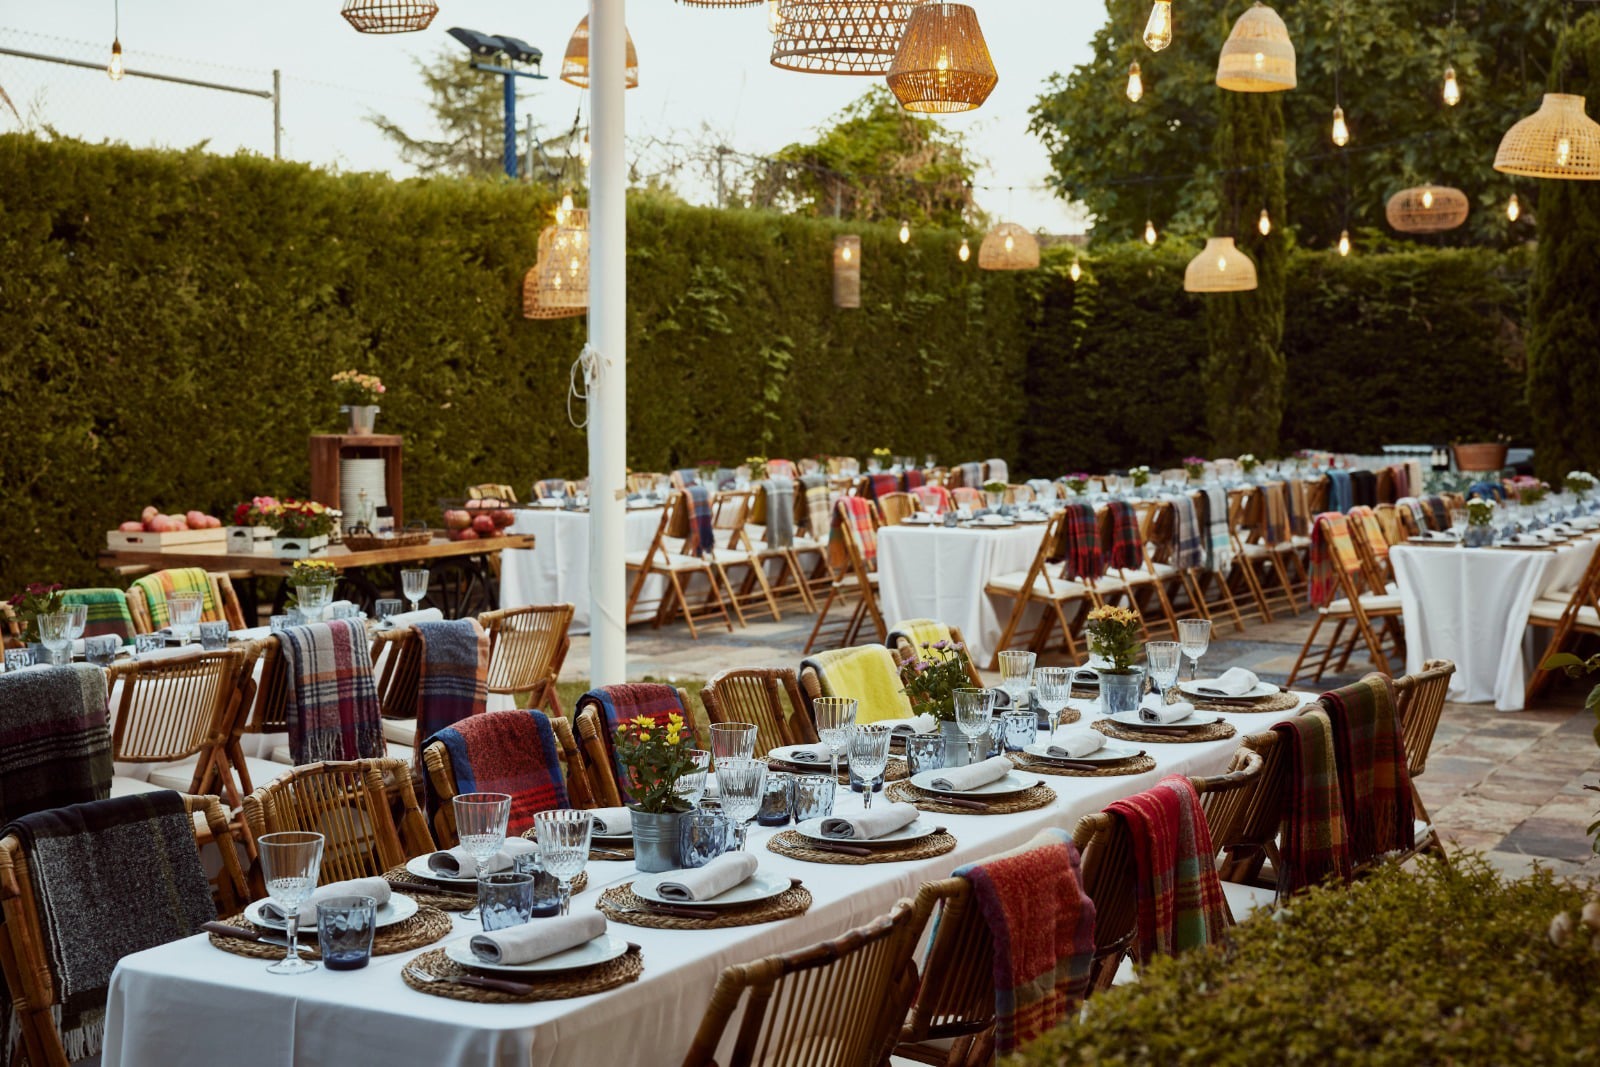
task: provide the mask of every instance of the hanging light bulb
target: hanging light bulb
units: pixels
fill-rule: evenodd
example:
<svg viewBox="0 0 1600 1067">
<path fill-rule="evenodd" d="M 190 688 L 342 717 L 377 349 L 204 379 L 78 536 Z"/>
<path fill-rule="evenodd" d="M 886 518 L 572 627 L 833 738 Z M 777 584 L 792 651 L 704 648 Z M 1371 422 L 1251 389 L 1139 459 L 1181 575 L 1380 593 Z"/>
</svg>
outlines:
<svg viewBox="0 0 1600 1067">
<path fill-rule="evenodd" d="M 1444 103 L 1448 106 L 1453 107 L 1459 103 L 1461 95 L 1456 73 L 1453 67 L 1447 67 L 1445 73 L 1442 94 Z"/>
<path fill-rule="evenodd" d="M 1569 137 L 1563 135 L 1558 140 L 1556 152 L 1556 161 L 1558 165 L 1564 167 L 1568 165 L 1570 161 L 1571 149 L 1571 142 Z"/>
<path fill-rule="evenodd" d="M 1347 257 L 1351 249 L 1351 243 L 1348 230 L 1342 230 L 1338 243 L 1338 252 L 1341 257 Z"/>
<path fill-rule="evenodd" d="M 1004 246 L 1005 252 L 1010 253 L 1015 251 L 1015 240 L 1013 235 L 1008 231 L 1004 238 Z"/>
<path fill-rule="evenodd" d="M 958 249 L 958 257 L 961 262 L 967 262 L 971 254 L 967 238 L 963 238 Z"/>
<path fill-rule="evenodd" d="M 1073 282 L 1077 282 L 1080 278 L 1082 273 L 1079 261 L 1075 258 L 1069 269 L 1069 276 Z"/>
<path fill-rule="evenodd" d="M 1430 209 L 1433 207 L 1435 198 L 1432 188 L 1425 188 L 1421 197 L 1422 206 L 1426 209 Z"/>
<path fill-rule="evenodd" d="M 780 7 L 782 0 L 768 0 L 768 26 L 769 32 L 775 35 L 781 30 L 783 23 Z"/>
<path fill-rule="evenodd" d="M 112 81 L 121 81 L 124 75 L 124 66 L 122 50 L 119 39 L 114 39 L 111 54 L 111 58 L 107 68 L 108 75 Z"/>
<path fill-rule="evenodd" d="M 1171 0 L 1155 0 L 1144 33 L 1143 40 L 1152 51 L 1159 52 L 1168 46 L 1172 39 L 1172 23 Z"/>
<path fill-rule="evenodd" d="M 565 224 L 568 217 L 574 208 L 573 199 L 571 193 L 567 192 L 563 196 L 560 207 L 555 212 L 555 221 L 557 226 L 561 226 Z"/>
<path fill-rule="evenodd" d="M 842 260 L 847 263 L 851 261 L 853 257 L 853 253 L 851 247 L 848 245 L 842 246 L 841 255 Z"/>
<path fill-rule="evenodd" d="M 1331 137 L 1334 144 L 1339 147 L 1343 147 L 1348 144 L 1350 137 L 1348 128 L 1342 107 L 1334 107 L 1331 133 Z"/>
<path fill-rule="evenodd" d="M 1508 200 L 1506 208 L 1506 214 L 1509 221 L 1514 223 L 1519 218 L 1521 211 L 1519 200 L 1517 194 L 1513 192 Z"/>
<path fill-rule="evenodd" d="M 1271 235 L 1272 224 L 1268 210 L 1263 208 L 1259 217 L 1257 227 L 1260 233 L 1263 237 Z"/>
<path fill-rule="evenodd" d="M 1136 103 L 1142 98 L 1144 91 L 1140 66 L 1137 61 L 1133 61 L 1130 66 L 1127 81 L 1126 94 L 1129 100 Z"/>
<path fill-rule="evenodd" d="M 910 239 L 910 229 L 908 221 L 902 220 L 899 230 L 899 239 L 902 244 L 908 243 Z"/>
<path fill-rule="evenodd" d="M 1152 220 L 1147 220 L 1143 236 L 1147 245 L 1153 246 L 1157 240 L 1157 232 Z"/>
</svg>

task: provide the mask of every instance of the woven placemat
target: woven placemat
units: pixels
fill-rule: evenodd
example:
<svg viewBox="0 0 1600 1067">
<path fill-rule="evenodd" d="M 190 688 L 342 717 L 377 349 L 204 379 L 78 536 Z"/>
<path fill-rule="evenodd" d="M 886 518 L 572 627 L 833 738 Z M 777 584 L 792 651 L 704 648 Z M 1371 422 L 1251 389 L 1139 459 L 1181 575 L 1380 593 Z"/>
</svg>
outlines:
<svg viewBox="0 0 1600 1067">
<path fill-rule="evenodd" d="M 1174 703 L 1181 699 L 1191 699 L 1197 710 L 1216 712 L 1247 713 L 1274 713 L 1293 710 L 1299 707 L 1301 702 L 1298 695 L 1285 691 L 1252 701 L 1208 701 L 1186 697 L 1176 696 L 1177 691 L 1175 687 L 1169 694 L 1168 703 Z"/>
<path fill-rule="evenodd" d="M 890 801 L 912 803 L 922 810 L 957 815 L 981 815 L 1008 814 L 1037 809 L 1048 804 L 1056 798 L 1056 792 L 1042 782 L 1019 794 L 989 802 L 983 811 L 948 803 L 945 798 L 922 789 L 907 781 L 889 784 L 883 794 Z"/>
<path fill-rule="evenodd" d="M 873 848 L 870 856 L 857 856 L 812 847 L 807 843 L 809 839 L 795 830 L 784 831 L 768 839 L 767 848 L 774 853 L 803 861 L 826 864 L 861 865 L 924 859 L 948 853 L 955 848 L 956 839 L 942 827 L 932 834 L 900 848 Z"/>
<path fill-rule="evenodd" d="M 681 930 L 702 930 L 760 924 L 794 917 L 805 913 L 813 903 L 811 893 L 797 882 L 779 895 L 746 907 L 706 910 L 706 918 L 686 918 L 650 911 L 650 903 L 631 891 L 632 881 L 604 890 L 597 906 L 608 919 L 646 928 Z"/>
<path fill-rule="evenodd" d="M 416 900 L 419 904 L 447 912 L 466 912 L 476 905 L 475 889 L 473 895 L 459 895 L 448 892 L 433 894 L 408 889 L 398 890 Z M 415 876 L 401 864 L 385 872 L 383 876 L 386 880 L 423 884 L 427 881 Z M 587 872 L 581 872 L 574 880 L 572 893 L 581 893 L 587 885 L 588 879 Z"/>
<path fill-rule="evenodd" d="M 591 850 L 588 857 L 589 861 L 632 861 L 635 857 L 633 845 L 617 845 L 591 842 Z M 535 827 L 530 827 L 521 834 L 523 839 L 536 840 Z M 579 877 L 586 885 L 586 872 L 582 872 Z M 574 892 L 580 892 L 575 879 Z"/>
<path fill-rule="evenodd" d="M 822 765 L 806 766 L 773 759 L 768 759 L 769 770 L 792 774 L 816 774 L 827 768 Z M 886 782 L 903 780 L 909 777 L 909 767 L 904 757 L 899 755 L 891 755 L 886 765 L 885 774 Z M 841 768 L 837 780 L 842 785 L 848 785 L 850 780 L 845 762 L 841 760 Z"/>
<path fill-rule="evenodd" d="M 453 930 L 453 918 L 436 908 L 422 905 L 416 914 L 401 922 L 380 928 L 374 938 L 371 955 L 378 956 L 410 951 L 437 942 Z M 213 945 L 229 953 L 252 958 L 274 960 L 284 958 L 285 947 L 229 937 L 211 933 L 209 937 Z M 310 959 L 320 959 L 320 951 L 316 937 L 301 937 L 299 954 Z M 254 928 L 266 934 L 282 933 L 250 923 L 240 914 L 221 920 L 225 924 L 248 930 Z"/>
<path fill-rule="evenodd" d="M 643 970 L 640 947 L 631 944 L 629 951 L 616 959 L 589 968 L 546 975 L 515 975 L 496 973 L 491 976 L 529 985 L 532 989 L 526 994 L 514 994 L 444 981 L 428 982 L 423 976 L 438 978 L 460 977 L 474 972 L 447 957 L 443 948 L 421 954 L 406 964 L 401 973 L 406 985 L 417 991 L 450 999 L 479 1003 L 514 1004 L 581 997 L 609 990 L 637 980 Z"/>
<path fill-rule="evenodd" d="M 1219 721 L 1200 728 L 1178 732 L 1159 730 L 1147 730 L 1126 726 L 1105 718 L 1092 724 L 1093 728 L 1113 738 L 1136 743 L 1192 743 L 1222 740 L 1235 736 L 1235 727 L 1224 721 Z"/>
<path fill-rule="evenodd" d="M 1147 753 L 1106 764 L 1091 770 L 1061 766 L 1050 761 L 1033 758 L 1024 753 L 1008 753 L 1008 758 L 1020 769 L 1036 773 L 1064 776 L 1095 778 L 1141 774 L 1155 769 L 1156 761 Z"/>
</svg>

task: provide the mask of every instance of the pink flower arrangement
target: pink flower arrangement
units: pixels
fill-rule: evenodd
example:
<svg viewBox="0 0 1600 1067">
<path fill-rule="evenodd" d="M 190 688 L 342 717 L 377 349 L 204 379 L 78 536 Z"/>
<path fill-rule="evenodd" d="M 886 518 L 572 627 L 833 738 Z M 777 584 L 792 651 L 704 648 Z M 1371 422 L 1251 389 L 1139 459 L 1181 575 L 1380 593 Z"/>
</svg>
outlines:
<svg viewBox="0 0 1600 1067">
<path fill-rule="evenodd" d="M 234 512 L 234 525 L 241 526 L 267 525 L 265 518 L 279 507 L 279 500 L 269 496 L 255 496 L 250 500 L 237 505 Z"/>
</svg>

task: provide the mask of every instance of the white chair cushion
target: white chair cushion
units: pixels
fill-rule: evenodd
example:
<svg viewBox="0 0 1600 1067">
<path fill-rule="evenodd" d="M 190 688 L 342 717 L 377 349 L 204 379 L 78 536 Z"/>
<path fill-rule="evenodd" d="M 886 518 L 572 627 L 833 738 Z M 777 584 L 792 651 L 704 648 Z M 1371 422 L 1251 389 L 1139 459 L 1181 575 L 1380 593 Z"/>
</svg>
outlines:
<svg viewBox="0 0 1600 1067">
<path fill-rule="evenodd" d="M 1543 598 L 1534 602 L 1528 617 L 1551 623 L 1558 623 L 1567 608 L 1570 601 L 1548 598 Z M 1578 611 L 1576 621 L 1578 625 L 1594 628 L 1600 628 L 1600 616 L 1592 606 L 1581 606 Z"/>
<path fill-rule="evenodd" d="M 704 560 L 694 557 L 669 552 L 665 553 L 657 550 L 650 561 L 651 569 L 657 571 L 669 570 L 678 572 L 701 571 L 708 569 L 709 564 Z M 648 550 L 635 551 L 625 554 L 625 565 L 643 568 Z"/>
<path fill-rule="evenodd" d="M 1401 601 L 1399 595 L 1386 595 L 1364 594 L 1359 598 L 1362 609 L 1369 615 L 1377 613 L 1398 613 L 1401 609 Z M 1339 599 L 1330 603 L 1325 610 L 1329 615 L 1348 615 L 1353 614 L 1349 599 Z"/>
<path fill-rule="evenodd" d="M 1035 576 L 1032 593 L 1035 598 L 1062 600 L 1080 599 L 1086 596 L 1087 590 L 1082 584 L 1059 578 L 1051 578 L 1047 588 L 1045 576 Z M 1028 576 L 1028 571 L 1019 571 L 990 579 L 986 586 L 986 592 L 1008 595 L 1020 595 Z"/>
<path fill-rule="evenodd" d="M 1224 880 L 1221 884 L 1226 902 L 1235 921 L 1243 921 L 1252 911 L 1259 910 L 1271 911 L 1275 906 L 1276 891 L 1271 888 L 1251 886 Z"/>
<path fill-rule="evenodd" d="M 415 719 L 383 718 L 382 723 L 384 736 L 387 741 L 395 744 L 402 745 L 409 749 L 414 747 L 417 730 L 417 723 Z"/>
<path fill-rule="evenodd" d="M 386 738 L 387 743 L 385 754 L 387 758 L 404 760 L 408 762 L 413 758 L 413 745 L 399 745 Z M 295 766 L 288 745 L 284 744 L 273 749 L 270 760 L 274 763 L 291 767 Z M 254 779 L 254 770 L 251 775 Z"/>
</svg>

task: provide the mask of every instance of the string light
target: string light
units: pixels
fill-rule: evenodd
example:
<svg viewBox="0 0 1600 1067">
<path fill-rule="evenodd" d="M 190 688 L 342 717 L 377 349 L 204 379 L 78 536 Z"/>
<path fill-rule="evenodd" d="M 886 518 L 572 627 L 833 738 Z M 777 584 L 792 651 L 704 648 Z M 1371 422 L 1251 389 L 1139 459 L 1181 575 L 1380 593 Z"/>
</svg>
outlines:
<svg viewBox="0 0 1600 1067">
<path fill-rule="evenodd" d="M 1153 7 L 1144 32 L 1143 40 L 1152 51 L 1159 52 L 1171 44 L 1173 30 L 1171 6 L 1171 0 L 1155 0 Z"/>
<path fill-rule="evenodd" d="M 1263 237 L 1269 236 L 1272 228 L 1272 224 L 1268 210 L 1263 208 L 1259 217 L 1257 226 L 1258 230 Z"/>
<path fill-rule="evenodd" d="M 1348 128 L 1342 107 L 1334 107 L 1331 134 L 1331 139 L 1336 146 L 1343 147 L 1348 144 L 1350 137 Z"/>
<path fill-rule="evenodd" d="M 1153 246 L 1157 241 L 1158 235 L 1152 220 L 1147 220 L 1143 236 L 1147 245 Z"/>
<path fill-rule="evenodd" d="M 961 262 L 967 262 L 971 254 L 969 244 L 967 239 L 963 237 L 958 250 L 958 257 Z"/>
<path fill-rule="evenodd" d="M 903 220 L 900 225 L 898 234 L 900 242 L 904 244 L 909 242 L 911 234 L 908 221 Z"/>
<path fill-rule="evenodd" d="M 1445 72 L 1442 94 L 1444 103 L 1448 106 L 1453 107 L 1460 103 L 1461 93 L 1455 69 L 1448 66 Z"/>
<path fill-rule="evenodd" d="M 1341 232 L 1338 244 L 1338 252 L 1341 257 L 1346 257 L 1350 254 L 1351 248 L 1351 242 L 1347 228 Z"/>
<path fill-rule="evenodd" d="M 556 225 L 561 226 L 565 225 L 567 219 L 574 208 L 574 203 L 571 193 L 567 192 L 563 196 L 560 207 L 556 211 L 554 215 Z"/>
<path fill-rule="evenodd" d="M 589 134 L 586 129 L 580 153 L 582 164 L 585 168 L 589 167 L 591 163 L 592 155 Z"/>
<path fill-rule="evenodd" d="M 1075 257 L 1069 269 L 1069 275 L 1074 284 L 1080 279 L 1082 271 L 1078 259 Z"/>
<path fill-rule="evenodd" d="M 1131 63 L 1129 70 L 1126 91 L 1126 95 L 1130 101 L 1136 103 L 1142 98 L 1144 91 L 1140 66 L 1136 60 Z"/>
<path fill-rule="evenodd" d="M 121 81 L 124 75 L 124 65 L 122 49 L 120 42 L 120 3 L 116 2 L 114 6 L 114 39 L 112 47 L 110 60 L 107 69 L 108 77 L 114 81 Z"/>
<path fill-rule="evenodd" d="M 1513 223 L 1517 221 L 1521 213 L 1520 203 L 1517 194 L 1513 192 L 1510 196 L 1506 208 L 1506 214 L 1509 221 Z"/>
</svg>

